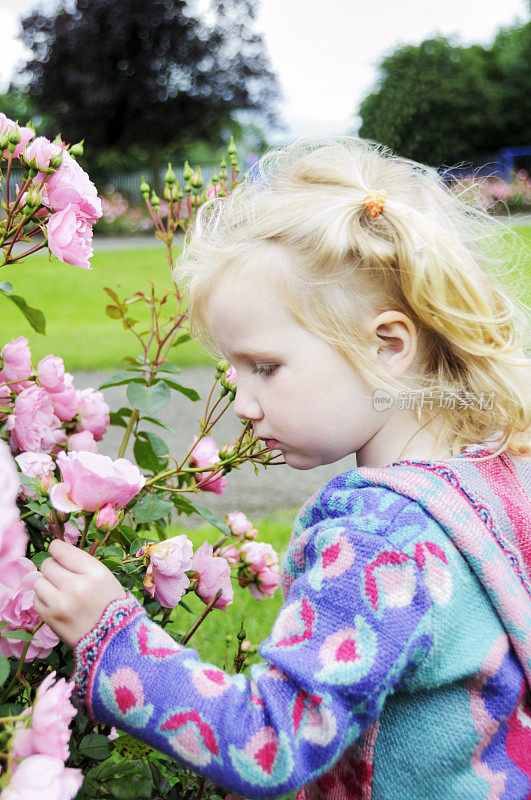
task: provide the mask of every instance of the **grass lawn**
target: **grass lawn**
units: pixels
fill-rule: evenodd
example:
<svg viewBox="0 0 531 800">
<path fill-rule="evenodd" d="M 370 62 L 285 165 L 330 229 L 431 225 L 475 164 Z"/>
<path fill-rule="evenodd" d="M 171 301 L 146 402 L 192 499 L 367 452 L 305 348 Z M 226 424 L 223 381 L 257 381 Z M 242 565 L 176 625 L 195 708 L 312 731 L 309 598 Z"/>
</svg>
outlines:
<svg viewBox="0 0 531 800">
<path fill-rule="evenodd" d="M 5 267 L 0 272 L 1 279 L 12 283 L 15 293 L 21 295 L 30 306 L 40 308 L 46 316 L 47 332 L 45 336 L 35 333 L 20 312 L 12 303 L 0 297 L 0 346 L 15 336 L 26 335 L 29 341 L 35 364 L 47 353 L 63 356 L 68 370 L 113 369 L 120 365 L 121 359 L 127 355 L 135 356 L 138 350 L 136 337 L 123 329 L 121 322 L 109 318 L 105 313 L 105 306 L 113 302 L 103 290 L 106 285 L 115 290 L 119 297 L 129 296 L 137 291 L 149 291 L 149 280 L 162 288 L 172 286 L 167 264 L 165 247 L 154 243 L 153 249 L 97 251 L 92 260 L 93 270 L 87 271 L 60 263 L 54 258 L 49 262 L 47 252 L 39 253 L 25 262 Z M 180 365 L 210 363 L 195 343 L 185 343 L 178 348 Z M 134 319 L 147 320 L 147 315 L 139 303 L 132 306 Z"/>
<path fill-rule="evenodd" d="M 236 635 L 239 631 L 242 619 L 247 636 L 254 645 L 260 644 L 268 635 L 282 603 L 281 592 L 278 588 L 273 598 L 258 601 L 253 598 L 248 589 L 243 589 L 236 584 L 234 603 L 224 611 L 214 610 L 205 620 L 190 640 L 190 646 L 198 651 L 202 659 L 224 668 L 227 648 L 230 666 L 237 649 Z M 275 512 L 260 521 L 253 520 L 259 531 L 259 539 L 270 543 L 280 555 L 285 551 L 289 543 L 293 522 L 298 509 L 288 509 Z M 204 608 L 204 604 L 193 594 L 186 596 L 186 602 L 196 612 L 193 617 L 180 608 L 178 612 L 178 630 L 185 632 Z M 188 531 L 186 533 L 196 549 L 205 539 L 213 544 L 218 539 L 218 532 L 211 526 L 202 526 Z M 227 635 L 234 637 L 231 643 L 227 646 L 226 639 Z M 249 663 L 256 662 L 260 657 L 254 657 Z"/>
<path fill-rule="evenodd" d="M 29 305 L 43 310 L 47 320 L 47 336 L 42 336 L 35 333 L 15 306 L 0 297 L 0 346 L 16 336 L 27 335 L 36 362 L 49 352 L 63 357 L 69 370 L 116 369 L 125 355 L 137 355 L 136 337 L 122 329 L 121 323 L 106 316 L 105 307 L 111 300 L 102 290 L 107 285 L 123 297 L 140 290 L 148 289 L 150 280 L 163 288 L 171 285 L 163 244 L 154 243 L 153 249 L 103 250 L 97 252 L 92 261 L 93 269 L 88 271 L 49 260 L 47 254 L 38 254 L 22 264 L 17 264 L 3 268 L 0 273 L 0 279 L 13 283 L 15 293 L 23 296 Z M 513 277 L 509 280 L 527 303 L 531 298 L 531 225 L 514 226 L 521 240 L 523 280 Z M 195 343 L 188 343 L 173 351 L 180 365 L 185 366 L 209 362 Z M 140 304 L 133 306 L 135 318 L 145 319 L 138 314 Z"/>
</svg>

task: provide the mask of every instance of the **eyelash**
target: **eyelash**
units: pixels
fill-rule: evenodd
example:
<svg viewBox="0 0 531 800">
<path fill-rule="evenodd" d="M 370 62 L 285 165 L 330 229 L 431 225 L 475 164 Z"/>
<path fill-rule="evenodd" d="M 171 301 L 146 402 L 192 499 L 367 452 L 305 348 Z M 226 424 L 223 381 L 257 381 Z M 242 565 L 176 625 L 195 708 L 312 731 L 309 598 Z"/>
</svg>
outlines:
<svg viewBox="0 0 531 800">
<path fill-rule="evenodd" d="M 256 365 L 251 371 L 252 374 L 256 374 L 268 376 L 272 375 L 277 368 L 277 365 Z"/>
</svg>

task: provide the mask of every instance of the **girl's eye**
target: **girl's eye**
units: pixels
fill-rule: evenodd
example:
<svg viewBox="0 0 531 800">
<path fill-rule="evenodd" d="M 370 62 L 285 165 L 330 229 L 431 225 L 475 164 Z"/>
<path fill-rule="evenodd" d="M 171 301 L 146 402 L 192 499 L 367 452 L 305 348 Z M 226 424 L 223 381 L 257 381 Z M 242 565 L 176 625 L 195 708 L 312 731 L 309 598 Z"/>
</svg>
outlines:
<svg viewBox="0 0 531 800">
<path fill-rule="evenodd" d="M 252 374 L 256 374 L 269 376 L 272 375 L 277 368 L 277 365 L 269 364 L 264 365 L 257 365 L 251 370 Z"/>
</svg>

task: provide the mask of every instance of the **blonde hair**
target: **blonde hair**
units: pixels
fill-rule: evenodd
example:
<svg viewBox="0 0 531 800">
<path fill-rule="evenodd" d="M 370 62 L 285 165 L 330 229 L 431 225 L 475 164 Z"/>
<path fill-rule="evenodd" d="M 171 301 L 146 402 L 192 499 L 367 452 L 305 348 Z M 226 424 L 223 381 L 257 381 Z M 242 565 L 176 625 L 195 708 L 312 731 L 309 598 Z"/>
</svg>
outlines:
<svg viewBox="0 0 531 800">
<path fill-rule="evenodd" d="M 419 422 L 440 424 L 455 455 L 468 444 L 483 442 L 494 436 L 499 446 L 522 458 L 530 457 L 529 362 L 523 350 L 527 329 L 526 318 L 518 301 L 511 300 L 492 274 L 493 242 L 499 231 L 487 214 L 449 190 L 433 169 L 398 157 L 383 147 L 351 136 L 331 139 L 303 139 L 267 152 L 250 175 L 230 196 L 209 201 L 200 210 L 194 227 L 187 238 L 174 278 L 188 281 L 191 331 L 211 352 L 216 352 L 207 330 L 206 309 L 216 282 L 227 276 L 275 287 L 297 322 L 338 350 L 373 389 L 384 389 L 396 397 L 398 392 L 429 392 L 431 398 L 447 398 L 443 406 L 433 409 L 421 402 L 416 409 Z M 390 309 L 401 311 L 413 321 L 419 340 L 416 373 L 391 382 L 387 373 L 369 357 L 366 325 L 375 313 Z M 384 190 L 387 194 L 382 214 L 371 218 L 363 202 L 370 190 Z M 290 256 L 288 270 L 280 257 L 281 248 Z"/>
</svg>

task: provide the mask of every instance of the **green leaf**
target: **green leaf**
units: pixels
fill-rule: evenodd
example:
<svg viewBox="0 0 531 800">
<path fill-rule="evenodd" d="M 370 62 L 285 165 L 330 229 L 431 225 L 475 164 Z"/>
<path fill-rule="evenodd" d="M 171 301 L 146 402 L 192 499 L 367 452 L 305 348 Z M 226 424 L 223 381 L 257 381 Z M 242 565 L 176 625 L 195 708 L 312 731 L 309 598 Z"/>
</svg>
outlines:
<svg viewBox="0 0 531 800">
<path fill-rule="evenodd" d="M 187 333 L 183 333 L 175 340 L 172 346 L 172 347 L 176 347 L 179 345 L 191 340 L 191 336 Z"/>
<path fill-rule="evenodd" d="M 4 631 L 0 632 L 0 637 L 7 638 L 20 641 L 32 641 L 34 635 L 27 631 L 17 630 L 11 630 L 9 631 Z"/>
<path fill-rule="evenodd" d="M 151 776 L 144 776 L 133 774 L 123 778 L 115 778 L 109 781 L 108 787 L 113 797 L 119 800 L 144 800 L 151 797 L 153 785 L 153 780 Z"/>
<path fill-rule="evenodd" d="M 116 306 L 112 305 L 107 305 L 105 311 L 106 315 L 113 319 L 117 319 L 121 318 L 122 314 L 120 309 Z"/>
<path fill-rule="evenodd" d="M 9 676 L 10 670 L 10 664 L 7 658 L 0 652 L 0 687 L 3 685 Z"/>
<path fill-rule="evenodd" d="M 131 527 L 127 525 L 120 525 L 118 528 L 118 532 L 123 536 L 128 543 L 133 542 L 136 538 L 137 535 L 135 530 Z"/>
<path fill-rule="evenodd" d="M 118 753 L 125 759 L 134 760 L 145 758 L 149 756 L 153 752 L 153 748 L 147 744 L 128 734 L 121 734 L 118 738 L 114 740 L 114 750 Z"/>
<path fill-rule="evenodd" d="M 149 422 L 164 429 L 174 432 L 175 430 L 173 427 L 155 418 L 147 416 L 143 416 L 141 420 Z"/>
<path fill-rule="evenodd" d="M 173 507 L 173 503 L 169 500 L 156 496 L 154 498 L 149 494 L 142 497 L 131 509 L 134 514 L 137 524 L 144 523 L 153 522 L 168 515 Z"/>
<path fill-rule="evenodd" d="M 175 364 L 170 362 L 165 362 L 161 367 L 157 369 L 157 373 L 161 372 L 170 374 L 179 375 L 182 369 Z"/>
<path fill-rule="evenodd" d="M 35 554 L 31 559 L 34 565 L 40 570 L 42 564 L 46 559 L 52 556 L 46 551 L 42 552 L 42 551 Z"/>
<path fill-rule="evenodd" d="M 108 738 L 101 734 L 89 734 L 83 738 L 79 746 L 79 750 L 82 755 L 97 761 L 102 761 L 109 757 L 113 749 L 112 744 Z"/>
<path fill-rule="evenodd" d="M 200 399 L 200 395 L 198 393 L 195 389 L 185 387 L 178 383 L 172 380 L 165 378 L 165 382 L 172 388 L 188 397 L 191 401 L 196 401 Z"/>
<path fill-rule="evenodd" d="M 1 291 L 7 294 L 11 294 L 13 291 L 13 287 L 11 283 L 7 281 L 4 281 L 0 282 L 0 291 Z"/>
<path fill-rule="evenodd" d="M 103 287 L 103 290 L 113 299 L 115 303 L 119 306 L 121 305 L 121 302 L 116 292 L 108 287 Z"/>
<path fill-rule="evenodd" d="M 140 432 L 137 436 L 134 446 L 134 453 L 136 461 L 139 467 L 155 472 L 159 472 L 167 466 L 168 460 L 167 456 L 169 452 L 169 448 L 163 440 L 155 434 L 148 432 Z"/>
<path fill-rule="evenodd" d="M 132 382 L 139 383 L 145 383 L 145 379 L 137 375 L 132 375 L 129 373 L 122 373 L 113 376 L 109 379 L 99 386 L 99 390 L 111 387 L 116 386 L 132 383 Z M 119 410 L 118 414 L 123 410 L 121 409 Z M 128 408 L 129 414 L 132 413 Z"/>
<path fill-rule="evenodd" d="M 220 531 L 230 537 L 231 532 L 227 524 L 221 520 L 220 520 L 206 507 L 191 500 L 188 500 L 189 503 L 197 513 L 201 515 L 206 520 Z"/>
<path fill-rule="evenodd" d="M 188 515 L 195 513 L 195 509 L 189 500 L 183 495 L 173 494 L 172 498 L 174 506 L 179 514 L 184 513 Z"/>
<path fill-rule="evenodd" d="M 170 399 L 170 388 L 164 380 L 160 380 L 151 386 L 140 385 L 137 383 L 130 383 L 127 389 L 127 396 L 133 407 L 152 416 L 157 411 L 167 404 Z"/>
<path fill-rule="evenodd" d="M 36 332 L 45 335 L 46 321 L 43 312 L 28 305 L 24 299 L 18 295 L 8 294 L 9 299 L 19 308 L 30 324 L 31 326 Z"/>
</svg>

